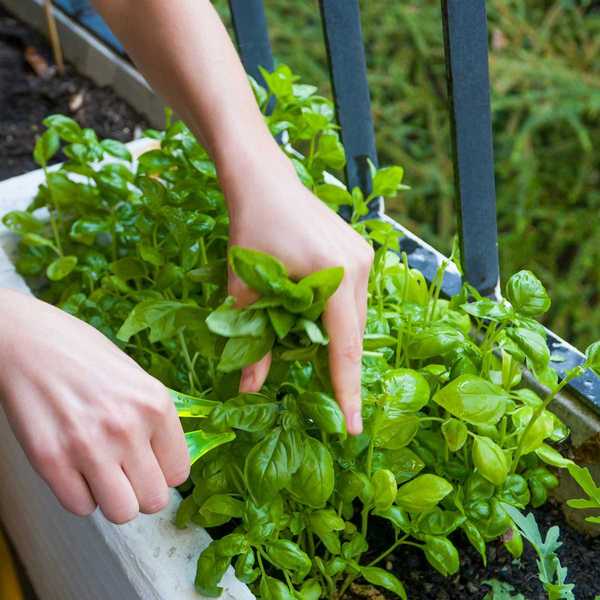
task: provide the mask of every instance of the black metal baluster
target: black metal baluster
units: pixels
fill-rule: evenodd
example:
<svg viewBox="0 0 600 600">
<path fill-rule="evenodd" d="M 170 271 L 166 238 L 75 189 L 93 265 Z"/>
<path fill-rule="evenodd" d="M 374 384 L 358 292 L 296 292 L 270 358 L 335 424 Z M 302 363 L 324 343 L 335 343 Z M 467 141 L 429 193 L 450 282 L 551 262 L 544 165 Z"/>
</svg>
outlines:
<svg viewBox="0 0 600 600">
<path fill-rule="evenodd" d="M 347 157 L 346 174 L 348 188 L 360 187 L 367 196 L 371 190 L 370 172 L 368 168 L 367 157 L 377 166 L 377 158 L 368 84 L 367 79 L 366 63 L 360 19 L 359 0 L 320 0 L 320 4 L 335 104 L 338 122 L 341 128 L 341 136 Z M 373 213 L 379 211 L 379 202 L 375 201 L 371 208 Z"/>
<path fill-rule="evenodd" d="M 495 192 L 488 62 L 488 44 L 485 0 L 442 0 L 444 35 L 454 159 L 454 168 L 462 261 L 466 280 L 484 294 L 493 294 L 498 285 L 499 273 Z"/>
<path fill-rule="evenodd" d="M 262 0 L 229 0 L 229 3 L 233 26 L 238 44 L 239 53 L 246 72 L 264 86 L 264 81 L 258 69 L 259 65 L 269 71 L 273 70 L 274 65 L 268 33 L 266 18 Z"/>
</svg>

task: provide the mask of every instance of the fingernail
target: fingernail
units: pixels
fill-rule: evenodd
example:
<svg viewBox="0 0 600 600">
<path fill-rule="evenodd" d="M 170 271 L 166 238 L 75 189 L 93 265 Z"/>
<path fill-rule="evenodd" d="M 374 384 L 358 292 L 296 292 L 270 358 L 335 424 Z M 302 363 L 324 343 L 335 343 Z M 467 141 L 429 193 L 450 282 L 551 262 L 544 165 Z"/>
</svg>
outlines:
<svg viewBox="0 0 600 600">
<path fill-rule="evenodd" d="M 351 414 L 350 418 L 351 432 L 355 435 L 362 433 L 363 427 L 362 417 L 360 411 L 356 411 Z"/>
</svg>

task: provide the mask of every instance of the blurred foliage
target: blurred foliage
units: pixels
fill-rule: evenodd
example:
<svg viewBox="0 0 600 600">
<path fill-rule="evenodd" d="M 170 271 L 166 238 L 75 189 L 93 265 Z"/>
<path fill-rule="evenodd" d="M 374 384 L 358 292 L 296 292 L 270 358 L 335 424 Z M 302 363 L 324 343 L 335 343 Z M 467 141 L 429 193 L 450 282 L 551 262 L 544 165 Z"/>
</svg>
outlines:
<svg viewBox="0 0 600 600">
<path fill-rule="evenodd" d="M 555 299 L 546 324 L 581 348 L 600 335 L 600 150 L 597 146 L 600 136 L 600 9 L 597 2 L 580 0 L 488 0 L 496 168 L 502 273 L 508 275 L 526 266 L 540 275 Z M 448 252 L 454 232 L 453 191 L 440 4 L 437 0 L 390 2 L 361 0 L 363 25 L 380 162 L 403 164 L 411 190 L 387 205 L 387 211 L 441 250 Z M 317 2 L 288 2 L 284 0 L 265 0 L 272 44 L 276 59 L 288 64 L 306 80 L 318 84 L 323 92 L 329 93 L 326 62 Z M 217 7 L 226 15 L 226 0 L 216 0 Z"/>
</svg>

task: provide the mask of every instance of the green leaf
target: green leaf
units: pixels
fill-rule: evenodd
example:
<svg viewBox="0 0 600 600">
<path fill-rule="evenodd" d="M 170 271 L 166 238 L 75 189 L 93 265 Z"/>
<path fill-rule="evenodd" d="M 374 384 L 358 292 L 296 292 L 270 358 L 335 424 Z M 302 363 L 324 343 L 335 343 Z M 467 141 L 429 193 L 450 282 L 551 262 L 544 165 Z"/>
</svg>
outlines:
<svg viewBox="0 0 600 600">
<path fill-rule="evenodd" d="M 372 191 L 371 196 L 376 197 L 380 196 L 387 197 L 394 197 L 399 190 L 403 179 L 404 172 L 403 167 L 395 166 L 378 169 L 372 181 Z"/>
<path fill-rule="evenodd" d="M 194 431 L 185 433 L 185 437 L 190 457 L 191 464 L 193 464 L 200 458 L 218 446 L 228 443 L 236 438 L 235 433 L 231 432 L 217 433 L 206 432 L 201 430 Z"/>
<path fill-rule="evenodd" d="M 22 236 L 21 241 L 26 245 L 32 247 L 44 246 L 53 249 L 58 254 L 58 249 L 51 240 L 44 237 L 36 233 L 26 233 Z"/>
<path fill-rule="evenodd" d="M 537 277 L 531 271 L 523 270 L 511 276 L 506 285 L 506 294 L 508 299 L 516 310 L 523 315 L 535 317 L 544 314 L 550 307 L 550 299 L 544 287 Z"/>
<path fill-rule="evenodd" d="M 458 572 L 460 565 L 458 551 L 451 541 L 445 537 L 441 536 L 434 536 L 426 535 L 425 540 L 424 553 L 429 563 L 439 572 L 444 576 L 452 575 Z"/>
<path fill-rule="evenodd" d="M 303 328 L 309 339 L 312 343 L 322 345 L 327 345 L 329 341 L 322 331 L 320 327 L 314 322 L 310 320 L 306 319 L 300 319 L 298 322 L 298 326 Z"/>
<path fill-rule="evenodd" d="M 396 369 L 387 371 L 384 375 L 382 381 L 384 390 L 388 397 L 388 402 L 396 409 L 408 412 L 416 412 L 422 409 L 429 401 L 430 391 L 427 381 L 421 374 L 411 369 Z"/>
<path fill-rule="evenodd" d="M 226 344 L 217 367 L 221 371 L 227 373 L 238 370 L 255 363 L 261 360 L 271 349 L 273 345 L 275 337 L 273 331 L 267 330 L 264 336 L 259 338 L 253 337 L 242 337 L 230 338 Z"/>
<path fill-rule="evenodd" d="M 397 506 L 392 506 L 385 510 L 374 510 L 373 514 L 389 521 L 398 529 L 406 533 L 411 532 L 411 523 L 406 511 Z"/>
<path fill-rule="evenodd" d="M 340 518 L 334 510 L 330 509 L 324 509 L 322 510 L 312 511 L 309 516 L 310 525 L 314 532 L 323 543 L 328 551 L 335 555 L 341 554 L 341 546 L 337 532 L 344 530 L 345 526 L 344 520 Z"/>
<path fill-rule="evenodd" d="M 150 341 L 156 341 L 169 338 L 176 334 L 178 329 L 176 320 L 177 312 L 187 306 L 180 302 L 164 300 L 144 300 L 135 306 L 117 333 L 117 338 L 122 341 L 127 342 L 134 335 L 147 328 L 151 328 Z M 203 313 L 199 310 L 199 319 Z"/>
<path fill-rule="evenodd" d="M 132 158 L 131 154 L 126 145 L 116 140 L 110 139 L 104 139 L 100 144 L 101 148 L 107 153 L 117 158 L 127 161 L 131 162 Z"/>
<path fill-rule="evenodd" d="M 546 444 L 543 444 L 535 450 L 536 455 L 544 462 L 558 468 L 567 468 L 574 464 L 573 461 L 563 456 L 554 448 Z"/>
<path fill-rule="evenodd" d="M 458 347 L 465 344 L 465 337 L 463 332 L 443 323 L 435 323 L 427 329 L 412 336 L 409 342 L 408 350 L 411 358 L 420 359 L 427 359 L 439 356 L 444 356 Z"/>
<path fill-rule="evenodd" d="M 351 206 L 352 204 L 352 197 L 346 189 L 338 185 L 326 183 L 321 185 L 316 186 L 314 192 L 320 199 L 331 207 L 337 210 L 339 207 L 344 205 Z"/>
<path fill-rule="evenodd" d="M 81 218 L 72 223 L 69 234 L 72 240 L 91 246 L 96 242 L 97 235 L 100 233 L 109 231 L 110 227 L 108 222 L 104 218 L 98 217 L 88 217 L 84 218 Z"/>
<path fill-rule="evenodd" d="M 597 341 L 588 346 L 585 352 L 586 358 L 585 364 L 588 368 L 592 369 L 600 374 L 600 341 Z"/>
<path fill-rule="evenodd" d="M 384 410 L 378 412 L 373 425 L 373 436 L 375 447 L 390 449 L 398 449 L 408 445 L 413 440 L 419 429 L 419 418 L 415 415 L 397 414 L 386 407 Z"/>
<path fill-rule="evenodd" d="M 117 260 L 111 263 L 110 266 L 111 271 L 121 279 L 125 281 L 132 279 L 143 279 L 147 274 L 147 270 L 145 264 L 140 260 L 132 256 L 128 256 Z"/>
<path fill-rule="evenodd" d="M 264 431 L 272 427 L 280 411 L 279 405 L 263 395 L 247 393 L 239 395 L 215 406 L 210 415 L 210 421 L 213 426 L 220 429 L 225 428 L 232 428 L 250 432 Z"/>
<path fill-rule="evenodd" d="M 224 303 L 210 314 L 206 320 L 206 324 L 211 332 L 226 337 L 262 337 L 267 333 L 268 319 L 264 310 L 260 310 L 240 309 L 233 306 L 233 299 L 231 298 Z"/>
<path fill-rule="evenodd" d="M 306 436 L 303 443 L 304 449 L 303 459 L 298 470 L 293 475 L 288 488 L 297 501 L 302 504 L 317 508 L 323 507 L 334 491 L 335 476 L 332 456 L 327 447 L 318 440 L 314 438 Z"/>
<path fill-rule="evenodd" d="M 296 322 L 296 316 L 283 309 L 274 307 L 267 308 L 266 310 L 271 324 L 278 338 L 282 339 L 286 337 Z"/>
<path fill-rule="evenodd" d="M 76 121 L 66 116 L 57 114 L 46 117 L 42 122 L 47 128 L 51 128 L 64 140 L 71 143 L 79 142 L 83 141 L 83 131 Z"/>
<path fill-rule="evenodd" d="M 501 447 L 488 437 L 482 436 L 476 436 L 473 443 L 472 450 L 472 457 L 474 465 L 482 476 L 495 485 L 500 486 L 507 478 L 510 468 L 510 462 Z"/>
<path fill-rule="evenodd" d="M 192 417 L 196 418 L 201 417 L 207 417 L 216 406 L 220 406 L 220 403 L 215 401 L 193 396 L 169 389 L 169 394 L 170 394 L 179 417 L 185 418 Z"/>
<path fill-rule="evenodd" d="M 60 140 L 56 131 L 52 129 L 47 129 L 37 140 L 34 149 L 34 159 L 36 163 L 43 167 L 45 167 L 52 156 L 54 156 L 60 147 Z"/>
<path fill-rule="evenodd" d="M 493 579 L 489 580 L 483 581 L 484 584 L 492 588 L 490 592 L 487 593 L 483 600 L 527 600 L 522 594 L 514 594 L 515 588 L 508 583 Z"/>
<path fill-rule="evenodd" d="M 436 475 L 430 474 L 423 474 L 400 486 L 396 499 L 397 504 L 409 511 L 414 512 L 425 512 L 431 510 L 444 498 L 453 490 L 452 485 L 445 479 Z"/>
<path fill-rule="evenodd" d="M 374 472 L 372 479 L 374 490 L 374 502 L 375 508 L 379 511 L 385 511 L 390 509 L 396 497 L 398 489 L 394 474 L 389 469 L 380 469 Z"/>
<path fill-rule="evenodd" d="M 442 423 L 441 430 L 448 447 L 451 452 L 456 452 L 464 446 L 468 436 L 468 429 L 462 421 L 454 418 L 450 418 Z"/>
<path fill-rule="evenodd" d="M 234 273 L 251 288 L 263 295 L 277 295 L 282 293 L 288 281 L 287 271 L 281 262 L 269 255 L 258 251 L 233 245 L 229 250 L 229 260 Z"/>
<path fill-rule="evenodd" d="M 43 224 L 34 217 L 31 213 L 25 211 L 15 210 L 6 213 L 2 218 L 2 222 L 8 230 L 15 234 L 22 235 L 26 233 L 33 233 L 38 232 L 43 228 Z"/>
<path fill-rule="evenodd" d="M 523 327 L 511 328 L 508 332 L 509 337 L 513 340 L 525 355 L 533 364 L 536 369 L 542 369 L 547 366 L 550 360 L 550 352 L 545 339 L 539 333 Z"/>
<path fill-rule="evenodd" d="M 346 162 L 344 148 L 339 139 L 339 136 L 335 133 L 329 134 L 322 134 L 319 139 L 316 152 L 314 158 L 323 162 L 325 166 L 334 169 L 342 169 Z"/>
<path fill-rule="evenodd" d="M 296 571 L 300 579 L 305 578 L 312 566 L 312 562 L 308 555 L 293 541 L 282 539 L 265 543 L 265 551 L 267 559 L 274 565 L 280 569 L 286 571 Z"/>
<path fill-rule="evenodd" d="M 297 436 L 278 427 L 269 433 L 251 449 L 246 458 L 245 463 L 244 475 L 248 489 L 253 498 L 259 505 L 264 504 L 282 489 L 290 485 L 292 475 L 297 471 L 301 464 L 301 454 L 302 448 L 297 440 Z"/>
<path fill-rule="evenodd" d="M 294 596 L 286 584 L 275 578 L 265 575 L 263 575 L 259 586 L 260 596 L 262 600 L 296 600 Z"/>
<path fill-rule="evenodd" d="M 46 272 L 47 277 L 52 281 L 60 281 L 69 275 L 75 268 L 78 262 L 78 258 L 75 256 L 63 256 L 56 259 L 48 265 Z"/>
<path fill-rule="evenodd" d="M 366 581 L 374 585 L 381 587 L 394 593 L 404 600 L 409 600 L 406 591 L 402 582 L 391 573 L 379 567 L 360 567 L 360 572 Z"/>
<path fill-rule="evenodd" d="M 475 425 L 496 424 L 503 416 L 510 398 L 507 392 L 500 387 L 480 377 L 468 374 L 464 374 L 452 381 L 440 390 L 433 396 L 433 400 L 451 414 L 456 417 Z"/>
<path fill-rule="evenodd" d="M 398 483 L 403 483 L 411 479 L 421 471 L 426 466 L 421 458 L 414 452 L 408 448 L 404 447 L 396 450 L 375 450 L 373 457 L 373 468 L 385 468 L 391 470 L 394 474 Z"/>
<path fill-rule="evenodd" d="M 302 412 L 318 426 L 322 431 L 332 434 L 342 434 L 346 432 L 344 416 L 337 402 L 330 396 L 321 392 L 305 392 L 298 397 L 298 405 Z"/>
</svg>

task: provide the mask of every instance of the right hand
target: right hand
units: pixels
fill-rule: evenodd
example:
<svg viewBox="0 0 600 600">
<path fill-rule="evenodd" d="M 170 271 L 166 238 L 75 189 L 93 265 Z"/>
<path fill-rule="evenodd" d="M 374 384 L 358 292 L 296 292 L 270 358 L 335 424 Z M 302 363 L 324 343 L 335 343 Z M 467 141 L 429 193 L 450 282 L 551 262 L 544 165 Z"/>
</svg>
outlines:
<svg viewBox="0 0 600 600">
<path fill-rule="evenodd" d="M 63 506 L 75 515 L 88 516 L 98 505 L 107 518 L 116 523 L 124 523 L 134 518 L 139 512 L 154 513 L 164 508 L 169 500 L 168 486 L 180 485 L 188 478 L 190 468 L 189 457 L 180 421 L 166 388 L 93 327 L 46 303 L 17 292 L 0 289 L 0 400 L 13 430 L 34 468 L 48 484 Z"/>
</svg>

